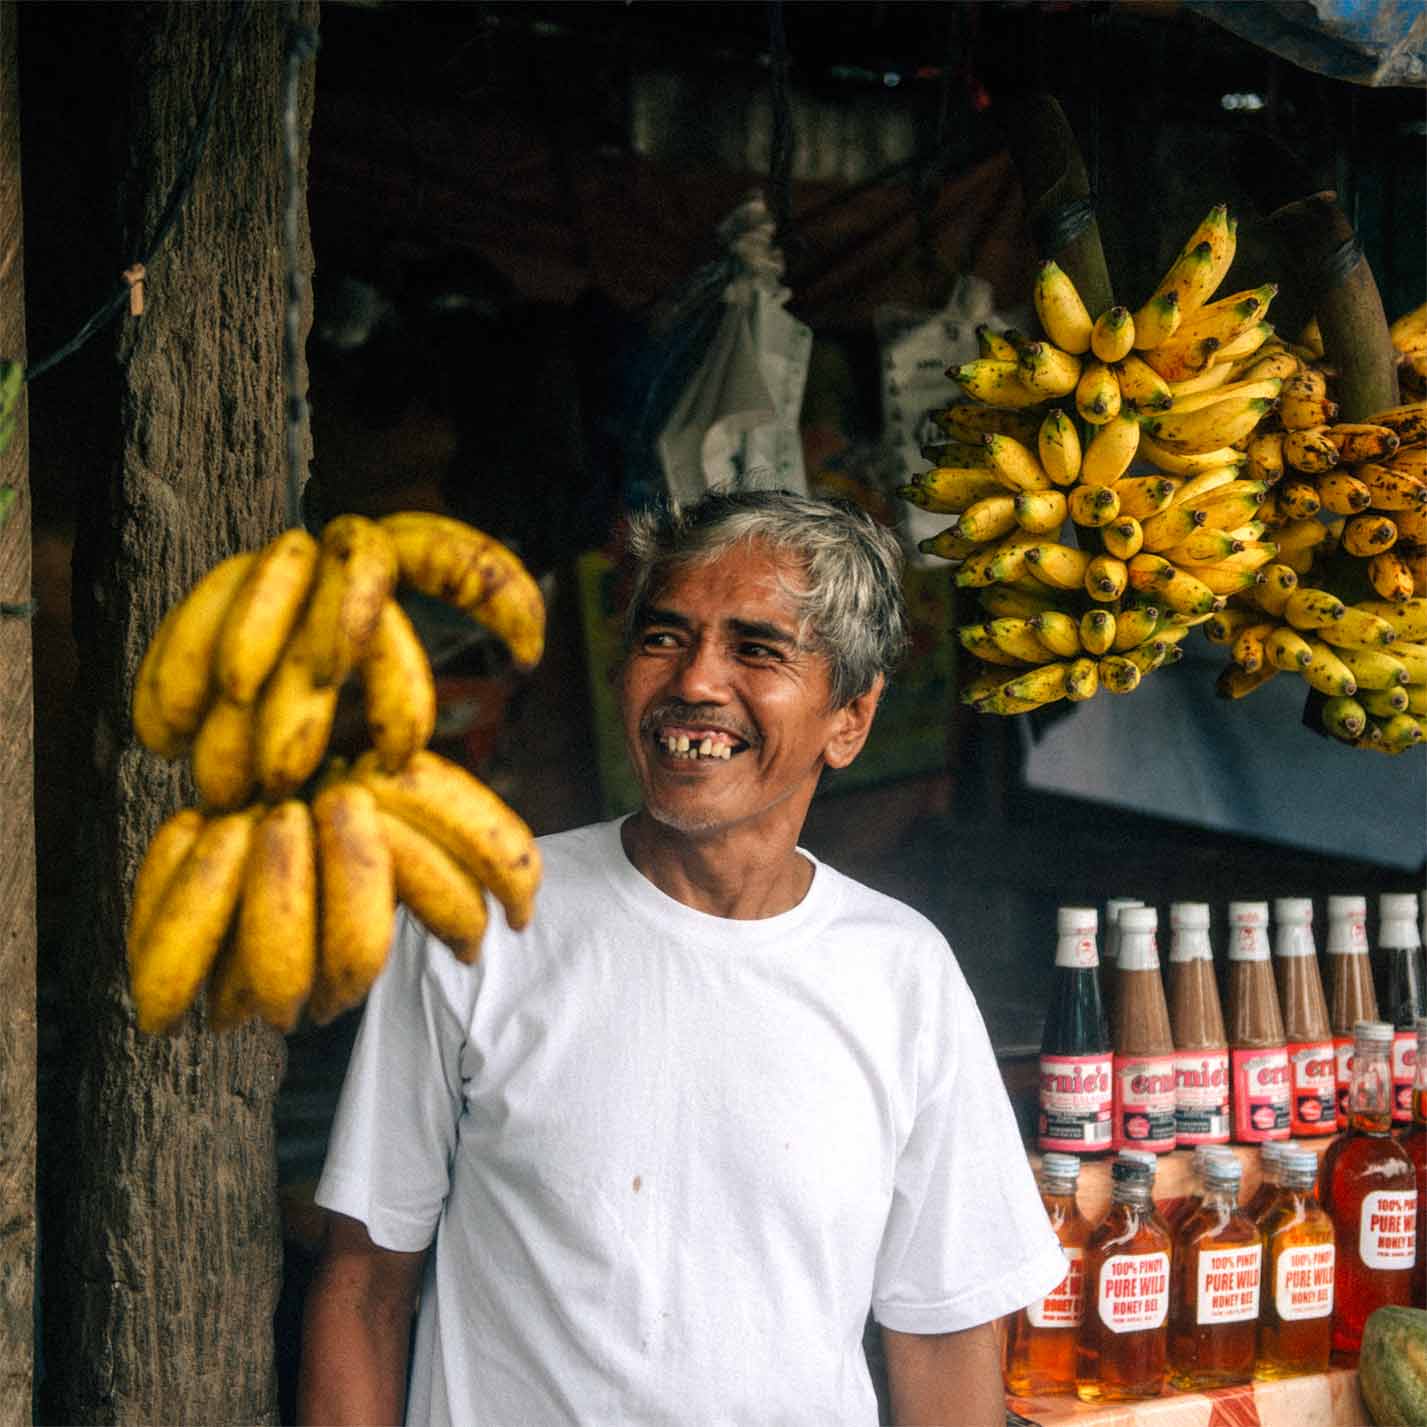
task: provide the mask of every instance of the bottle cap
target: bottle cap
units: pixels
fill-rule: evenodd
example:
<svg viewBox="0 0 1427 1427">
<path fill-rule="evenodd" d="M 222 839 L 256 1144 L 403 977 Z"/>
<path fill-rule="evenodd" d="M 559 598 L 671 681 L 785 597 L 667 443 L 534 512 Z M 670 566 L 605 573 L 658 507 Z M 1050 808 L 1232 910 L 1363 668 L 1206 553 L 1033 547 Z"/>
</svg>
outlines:
<svg viewBox="0 0 1427 1427">
<path fill-rule="evenodd" d="M 1390 1047 L 1394 1039 L 1394 1026 L 1386 1022 L 1360 1020 L 1355 1023 L 1353 1032 L 1355 1045 L 1360 1045 Z"/>
<path fill-rule="evenodd" d="M 1210 1160 L 1218 1158 L 1236 1158 L 1232 1149 L 1225 1145 L 1201 1145 L 1195 1147 L 1192 1164 L 1195 1171 L 1202 1173 L 1203 1166 Z"/>
<path fill-rule="evenodd" d="M 1043 1177 L 1048 1179 L 1077 1181 L 1080 1172 L 1081 1164 L 1079 1157 L 1073 1154 L 1058 1152 L 1047 1152 L 1042 1157 L 1041 1168 Z"/>
<path fill-rule="evenodd" d="M 1381 921 L 1396 920 L 1417 920 L 1417 899 L 1414 893 L 1382 893 L 1379 899 L 1379 917 Z"/>
<path fill-rule="evenodd" d="M 1059 907 L 1057 914 L 1057 932 L 1061 935 L 1071 935 L 1083 932 L 1096 932 L 1098 925 L 1098 913 L 1095 907 Z"/>
<path fill-rule="evenodd" d="M 1292 1147 L 1288 1142 L 1279 1142 L 1270 1141 L 1260 1144 L 1260 1156 L 1261 1166 L 1265 1169 L 1279 1161 L 1284 1151 Z"/>
<path fill-rule="evenodd" d="M 1235 1156 L 1215 1157 L 1205 1161 L 1202 1173 L 1206 1184 L 1236 1188 L 1242 1182 L 1243 1168 Z"/>
<path fill-rule="evenodd" d="M 1236 901 L 1229 904 L 1229 920 L 1234 926 L 1267 927 L 1269 919 L 1268 904 L 1263 901 Z"/>
<path fill-rule="evenodd" d="M 1308 898 L 1279 898 L 1274 901 L 1274 918 L 1278 923 L 1309 924 L 1313 918 L 1313 907 L 1312 900 Z"/>
<path fill-rule="evenodd" d="M 1118 1183 L 1135 1183 L 1149 1185 L 1155 1176 L 1154 1155 L 1147 1155 L 1151 1162 L 1146 1164 L 1146 1152 L 1127 1151 L 1118 1154 L 1111 1166 L 1112 1180 Z"/>
<path fill-rule="evenodd" d="M 1331 895 L 1327 901 L 1327 914 L 1330 920 L 1366 916 L 1366 897 L 1358 895 Z"/>
<path fill-rule="evenodd" d="M 1125 908 L 1118 914 L 1118 925 L 1121 933 L 1152 932 L 1156 930 L 1158 925 L 1158 915 L 1155 907 L 1140 905 Z"/>
<path fill-rule="evenodd" d="M 1133 898 L 1109 898 L 1106 903 L 1106 926 L 1114 924 L 1120 912 L 1126 908 L 1144 905 L 1143 899 Z"/>
<path fill-rule="evenodd" d="M 1208 903 L 1196 902 L 1175 902 L 1170 907 L 1170 924 L 1172 929 L 1185 929 L 1190 930 L 1207 929 L 1210 923 L 1210 911 Z"/>
<path fill-rule="evenodd" d="M 1281 1146 L 1279 1163 L 1281 1175 L 1291 1186 L 1306 1187 L 1316 1180 L 1319 1167 L 1318 1157 L 1313 1150 L 1301 1147 Z"/>
</svg>

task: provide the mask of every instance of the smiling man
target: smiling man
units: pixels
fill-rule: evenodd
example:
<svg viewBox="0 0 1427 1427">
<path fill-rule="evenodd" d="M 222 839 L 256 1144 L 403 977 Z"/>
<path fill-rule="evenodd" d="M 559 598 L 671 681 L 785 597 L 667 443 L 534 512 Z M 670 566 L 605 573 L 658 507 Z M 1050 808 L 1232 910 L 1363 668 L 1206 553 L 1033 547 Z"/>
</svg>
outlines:
<svg viewBox="0 0 1427 1427">
<path fill-rule="evenodd" d="M 636 567 L 620 690 L 626 738 L 644 801 L 632 817 L 541 839 L 546 873 L 533 925 L 518 936 L 493 923 L 477 967 L 461 966 L 408 919 L 366 1009 L 317 1197 L 331 1212 L 326 1250 L 308 1301 L 300 1411 L 304 1423 L 396 1422 L 501 1427 L 607 1424 L 872 1427 L 879 1415 L 861 1341 L 869 1305 L 883 1332 L 896 1423 L 999 1427 L 1005 1419 L 993 1320 L 1047 1292 L 1065 1264 L 1036 1194 L 982 1022 L 945 940 L 924 917 L 821 864 L 797 843 L 822 770 L 846 767 L 860 752 L 906 635 L 897 542 L 859 511 L 778 492 L 712 494 L 691 507 L 638 517 L 630 535 Z M 416 1300 L 420 1306 L 410 1365 L 407 1338 Z"/>
</svg>

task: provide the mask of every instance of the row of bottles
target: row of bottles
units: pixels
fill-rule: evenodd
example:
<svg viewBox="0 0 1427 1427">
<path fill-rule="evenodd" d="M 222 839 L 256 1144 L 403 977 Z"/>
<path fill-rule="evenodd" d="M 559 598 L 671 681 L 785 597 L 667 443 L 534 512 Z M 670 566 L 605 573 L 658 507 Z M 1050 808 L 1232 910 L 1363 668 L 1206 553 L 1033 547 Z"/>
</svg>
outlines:
<svg viewBox="0 0 1427 1427">
<path fill-rule="evenodd" d="M 1180 1146 L 1262 1142 L 1333 1133 L 1346 1126 L 1353 1024 L 1384 1015 L 1393 1022 L 1393 1117 L 1402 1125 L 1410 1121 L 1416 1017 L 1427 1013 L 1415 895 L 1386 893 L 1380 898 L 1379 949 L 1374 959 L 1366 937 L 1366 900 L 1357 896 L 1330 897 L 1327 945 L 1330 993 L 1325 995 L 1312 928 L 1311 899 L 1277 899 L 1272 956 L 1267 902 L 1231 902 L 1225 1015 L 1221 1005 L 1209 933 L 1209 907 L 1203 903 L 1175 903 L 1171 909 L 1172 940 L 1166 978 L 1161 975 L 1156 909 L 1124 901 L 1110 903 L 1107 949 L 1113 945 L 1112 970 L 1102 988 L 1097 947 L 1098 912 L 1092 907 L 1062 907 L 1058 914 L 1055 970 L 1041 1051 L 1038 1143 L 1043 1150 L 1084 1154 L 1134 1147 L 1162 1153 Z M 1373 960 L 1381 967 L 1382 997 L 1375 990 Z"/>
<path fill-rule="evenodd" d="M 1425 1016 L 1414 1027 L 1419 1054 L 1411 1127 L 1400 1144 L 1391 1132 L 1391 1025 L 1362 1021 L 1355 1029 L 1348 1132 L 1329 1146 L 1321 1162 L 1313 1148 L 1275 1142 L 1262 1146 L 1264 1181 L 1250 1203 L 1239 1206 L 1242 1165 L 1227 1146 L 1204 1146 L 1195 1152 L 1201 1190 L 1166 1218 L 1152 1200 L 1156 1156 L 1143 1150 L 1122 1150 L 1112 1164 L 1112 1201 L 1104 1219 L 1092 1229 L 1075 1203 L 1080 1158 L 1052 1151 L 1043 1157 L 1040 1173 L 1043 1203 L 1068 1259 L 1067 1277 L 1053 1293 L 1008 1320 L 1003 1372 L 1007 1391 L 1024 1396 L 1073 1391 L 1087 1402 L 1157 1396 L 1164 1388 L 1199 1389 L 1325 1370 L 1332 1360 L 1353 1361 L 1367 1317 L 1377 1306 L 1426 1302 L 1420 1208 L 1427 1195 L 1427 1021 Z"/>
</svg>

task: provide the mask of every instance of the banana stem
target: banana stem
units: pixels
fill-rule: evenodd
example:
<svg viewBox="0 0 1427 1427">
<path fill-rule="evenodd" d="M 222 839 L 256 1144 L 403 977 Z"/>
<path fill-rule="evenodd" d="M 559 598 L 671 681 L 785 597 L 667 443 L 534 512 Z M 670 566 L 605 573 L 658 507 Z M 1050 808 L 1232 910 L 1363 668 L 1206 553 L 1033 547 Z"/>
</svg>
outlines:
<svg viewBox="0 0 1427 1427">
<path fill-rule="evenodd" d="M 1338 371 L 1337 394 L 1340 421 L 1355 422 L 1398 403 L 1397 378 L 1387 320 L 1374 275 L 1359 246 L 1351 224 L 1330 190 L 1284 205 L 1270 215 L 1266 224 L 1276 237 L 1283 260 L 1294 270 L 1311 310 L 1317 314 L 1327 361 Z"/>
<path fill-rule="evenodd" d="M 1032 94 L 1008 106 L 1006 129 L 1009 148 L 1020 176 L 1028 224 L 1039 250 L 1038 256 L 1052 258 L 1070 276 L 1093 317 L 1113 306 L 1112 289 L 1097 222 L 1090 204 L 1090 186 L 1081 151 L 1059 102 L 1049 94 Z"/>
</svg>

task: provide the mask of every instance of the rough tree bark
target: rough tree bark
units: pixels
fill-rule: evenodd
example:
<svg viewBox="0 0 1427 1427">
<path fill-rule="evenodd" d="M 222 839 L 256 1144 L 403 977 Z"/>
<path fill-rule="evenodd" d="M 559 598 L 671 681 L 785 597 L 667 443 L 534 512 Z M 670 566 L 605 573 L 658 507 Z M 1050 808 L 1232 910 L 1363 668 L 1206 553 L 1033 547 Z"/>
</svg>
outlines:
<svg viewBox="0 0 1427 1427">
<path fill-rule="evenodd" d="M 77 694 L 93 776 L 76 861 L 83 893 L 65 963 L 60 1084 L 55 1097 L 69 1132 L 45 1150 L 44 1312 L 47 1416 L 68 1423 L 267 1423 L 277 1421 L 272 1316 L 282 1279 L 272 1108 L 285 1063 L 281 1038 L 259 1028 L 216 1038 L 194 1012 L 172 1038 L 139 1035 L 127 997 L 123 939 L 132 876 L 153 829 L 194 793 L 185 765 L 163 763 L 135 744 L 127 713 L 135 669 L 162 614 L 217 559 L 268 540 L 283 526 L 285 464 L 282 353 L 284 274 L 280 223 L 284 193 L 281 96 L 286 6 L 255 3 L 247 13 L 192 192 L 167 244 L 149 267 L 144 316 L 120 320 L 116 401 L 101 391 L 94 420 L 112 424 L 114 461 L 83 503 L 75 553 L 75 621 L 82 678 Z M 215 73 L 231 5 L 179 3 L 122 6 L 120 68 L 128 95 L 112 118 L 120 224 L 116 253 L 139 253 L 154 232 Z M 302 98 L 302 134 L 311 122 L 311 65 Z M 316 0 L 306 0 L 303 21 L 316 24 Z"/>
<path fill-rule="evenodd" d="M 35 1248 L 36 1118 L 36 934 L 32 671 L 31 633 L 26 618 L 0 615 L 0 986 L 6 988 L 0 1002 L 0 1427 L 31 1422 Z M 16 46 L 17 12 L 11 0 L 0 0 L 0 358 L 25 361 L 19 113 Z M 24 606 L 30 591 L 30 514 L 27 481 L 27 426 L 22 405 L 18 427 L 0 461 L 0 486 L 16 491 L 14 503 L 0 531 L 0 602 Z"/>
</svg>

